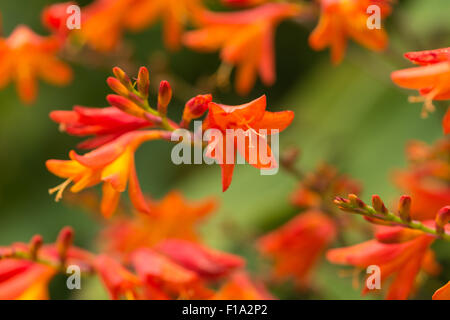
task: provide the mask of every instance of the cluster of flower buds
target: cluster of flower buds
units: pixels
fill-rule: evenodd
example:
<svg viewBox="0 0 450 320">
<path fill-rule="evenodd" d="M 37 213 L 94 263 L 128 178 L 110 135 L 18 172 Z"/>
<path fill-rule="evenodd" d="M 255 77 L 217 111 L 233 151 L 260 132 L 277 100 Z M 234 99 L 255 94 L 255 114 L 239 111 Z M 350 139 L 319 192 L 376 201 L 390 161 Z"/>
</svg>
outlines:
<svg viewBox="0 0 450 320">
<path fill-rule="evenodd" d="M 370 206 L 365 203 L 357 196 L 351 193 L 348 198 L 336 197 L 335 202 L 341 210 L 362 215 L 363 215 L 366 220 L 374 224 L 390 226 L 399 226 L 416 230 L 448 240 L 450 240 L 450 232 L 446 230 L 445 226 L 448 222 L 450 218 L 450 206 L 446 206 L 439 210 L 434 221 L 434 228 L 432 221 L 425 221 L 423 222 L 412 220 L 410 214 L 411 203 L 412 203 L 411 197 L 405 195 L 401 197 L 399 201 L 397 213 L 394 213 L 388 210 L 378 195 L 372 195 L 372 206 Z"/>
</svg>

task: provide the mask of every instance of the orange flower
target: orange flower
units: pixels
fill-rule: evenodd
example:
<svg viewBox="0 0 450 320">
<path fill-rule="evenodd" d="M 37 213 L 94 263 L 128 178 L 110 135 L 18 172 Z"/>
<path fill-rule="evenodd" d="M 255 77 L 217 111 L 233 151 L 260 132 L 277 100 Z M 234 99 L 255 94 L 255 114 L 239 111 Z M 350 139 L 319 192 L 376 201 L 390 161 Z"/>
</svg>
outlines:
<svg viewBox="0 0 450 320">
<path fill-rule="evenodd" d="M 172 49 L 179 49 L 181 34 L 184 27 L 201 6 L 201 2 L 197 0 L 97 0 L 82 9 L 82 28 L 79 30 L 73 30 L 72 34 L 82 42 L 87 44 L 94 49 L 99 51 L 106 52 L 115 49 L 121 40 L 124 30 L 139 31 L 144 29 L 153 23 L 159 18 L 163 19 L 164 31 L 164 39 L 166 46 Z M 71 3 L 57 4 L 47 7 L 42 19 L 51 30 L 61 34 L 61 27 L 68 16 L 62 12 L 61 7 L 68 7 Z"/>
<path fill-rule="evenodd" d="M 216 137 L 212 136 L 208 143 L 207 155 L 216 160 L 220 165 L 222 169 L 222 181 L 223 191 L 227 190 L 231 183 L 233 171 L 235 166 L 234 157 L 236 149 L 252 166 L 261 169 L 270 169 L 276 167 L 277 164 L 267 143 L 266 136 L 274 133 L 274 130 L 282 131 L 288 127 L 293 120 L 294 114 L 292 111 L 273 112 L 266 111 L 266 96 L 261 97 L 246 104 L 235 106 L 230 106 L 218 104 L 211 102 L 209 105 L 209 112 L 203 124 L 204 129 L 216 129 L 223 133 L 223 137 L 222 141 L 216 141 Z M 233 129 L 237 137 L 237 141 L 234 140 L 233 146 L 227 144 L 226 133 L 227 129 Z M 268 159 L 263 159 L 262 150 L 267 151 L 266 155 Z M 264 134 L 261 130 L 267 130 Z M 254 144 L 256 141 L 256 149 Z M 233 154 L 229 153 L 233 150 Z"/>
<path fill-rule="evenodd" d="M 261 238 L 258 244 L 259 250 L 264 254 L 274 259 L 275 264 L 273 274 L 276 280 L 281 280 L 292 277 L 299 288 L 304 288 L 309 285 L 311 274 L 322 252 L 335 238 L 337 230 L 334 222 L 322 212 L 311 210 L 300 214 L 278 229 Z"/>
<path fill-rule="evenodd" d="M 366 11 L 370 5 L 377 5 L 381 6 L 381 15 L 385 16 L 390 13 L 389 1 L 381 0 L 319 0 L 321 8 L 321 14 L 319 23 L 310 35 L 309 42 L 311 47 L 315 50 L 321 50 L 329 46 L 331 49 L 331 59 L 334 64 L 339 64 L 342 60 L 346 50 L 347 42 L 347 38 L 351 38 L 360 44 L 372 50 L 379 51 L 386 49 L 388 41 L 387 35 L 383 29 L 369 29 L 367 23 L 369 15 Z"/>
<path fill-rule="evenodd" d="M 181 193 L 175 191 L 170 193 L 157 203 L 151 201 L 149 204 L 151 215 L 137 213 L 135 217 L 131 219 L 127 218 L 120 218 L 116 220 L 101 233 L 101 241 L 107 252 L 116 253 L 127 256 L 131 252 L 141 247 L 151 247 L 163 240 L 169 238 L 183 239 L 193 241 L 198 241 L 198 237 L 196 229 L 197 224 L 212 212 L 216 207 L 216 203 L 215 199 L 208 199 L 195 203 L 190 203 L 183 197 Z"/>
<path fill-rule="evenodd" d="M 448 283 L 441 288 L 436 291 L 433 296 L 433 300 L 450 300 L 450 280 Z"/>
<path fill-rule="evenodd" d="M 196 273 L 185 268 L 175 263 L 166 257 L 151 249 L 147 248 L 142 248 L 135 251 L 131 256 L 132 263 L 145 287 L 145 297 L 148 299 L 168 299 L 172 298 L 179 299 L 204 299 L 208 298 L 212 295 L 212 291 L 206 288 L 201 280 Z"/>
<path fill-rule="evenodd" d="M 164 133 L 156 130 L 154 131 L 133 131 L 125 134 L 117 139 L 94 150 L 82 156 L 78 155 L 72 150 L 69 155 L 72 160 L 47 160 L 46 165 L 48 170 L 59 177 L 67 179 L 64 183 L 50 190 L 50 193 L 56 193 L 56 201 L 60 199 L 65 188 L 72 182 L 75 184 L 70 188 L 72 192 L 76 193 L 84 189 L 103 182 L 103 197 L 101 205 L 101 212 L 106 217 L 110 217 L 114 212 L 116 208 L 120 197 L 120 193 L 124 191 L 129 180 L 129 193 L 131 201 L 137 210 L 144 212 L 149 212 L 148 206 L 145 200 L 139 185 L 135 168 L 134 155 L 137 148 L 145 141 L 159 139 Z"/>
<path fill-rule="evenodd" d="M 37 87 L 36 79 L 40 78 L 52 84 L 61 86 L 69 83 L 72 78 L 72 72 L 70 68 L 56 57 L 56 53 L 60 50 L 59 41 L 54 37 L 42 37 L 36 34 L 26 26 L 19 25 L 7 39 L 0 38 L 0 88 L 5 86 L 11 81 L 15 82 L 18 93 L 21 99 L 25 103 L 33 103 L 36 97 Z"/>
<path fill-rule="evenodd" d="M 155 249 L 171 259 L 173 261 L 187 269 L 192 271 L 204 279 L 217 279 L 228 275 L 233 271 L 244 266 L 246 262 L 238 256 L 214 250 L 193 242 L 177 239 L 168 239 L 158 244 Z"/>
<path fill-rule="evenodd" d="M 54 121 L 60 124 L 60 130 L 76 136 L 84 136 L 93 135 L 96 137 L 86 140 L 77 146 L 82 149 L 93 149 L 112 141 L 125 133 L 142 128 L 152 127 L 154 125 L 150 121 L 136 117 L 126 113 L 115 107 L 97 108 L 91 108 L 79 106 L 74 106 L 73 111 L 58 110 L 50 112 L 50 118 Z"/>
<path fill-rule="evenodd" d="M 258 72 L 264 84 L 271 85 L 275 82 L 274 51 L 273 39 L 275 26 L 283 20 L 298 15 L 300 11 L 299 5 L 278 3 L 279 4 L 268 4 L 243 11 L 228 13 L 213 13 L 205 10 L 198 20 L 202 28 L 185 34 L 183 42 L 190 48 L 203 51 L 212 51 L 221 50 L 221 59 L 226 63 L 237 67 L 236 89 L 241 95 L 249 92 L 254 85 Z"/>
<path fill-rule="evenodd" d="M 247 274 L 243 272 L 236 272 L 230 276 L 230 279 L 216 292 L 212 298 L 212 300 L 268 300 L 273 298 L 266 290 L 263 286 L 258 284 L 256 285 L 252 282 Z"/>
<path fill-rule="evenodd" d="M 392 72 L 391 77 L 395 84 L 408 89 L 414 89 L 419 90 L 420 97 L 410 97 L 410 102 L 424 102 L 424 107 L 422 112 L 422 116 L 426 116 L 428 112 L 433 112 L 435 108 L 432 101 L 435 100 L 450 100 L 450 48 L 406 53 L 405 57 L 421 66 Z"/>
<path fill-rule="evenodd" d="M 416 220 L 423 220 L 434 219 L 437 212 L 443 207 L 450 203 L 450 189 L 449 185 L 450 177 L 450 166 L 448 160 L 450 156 L 450 140 L 444 138 L 436 143 L 432 146 L 428 146 L 420 142 L 411 142 L 408 146 L 407 151 L 411 164 L 409 169 L 395 172 L 394 177 L 394 181 L 401 189 L 412 197 L 411 217 Z"/>
<path fill-rule="evenodd" d="M 103 283 L 109 292 L 112 300 L 117 300 L 124 296 L 125 297 L 130 300 L 134 300 L 137 296 L 136 290 L 140 283 L 138 277 L 133 274 L 122 266 L 119 262 L 106 255 L 100 255 L 95 258 L 94 267 L 100 276 Z"/>
<path fill-rule="evenodd" d="M 371 265 L 376 265 L 380 267 L 380 277 L 382 283 L 389 277 L 393 278 L 387 294 L 387 299 L 391 299 L 398 300 L 407 299 L 413 290 L 414 282 L 417 275 L 421 269 L 433 274 L 439 273 L 439 268 L 434 259 L 434 254 L 429 248 L 434 240 L 434 237 L 411 230 L 398 227 L 381 227 L 376 235 L 377 240 L 372 240 L 352 246 L 343 248 L 332 249 L 327 252 L 327 259 L 333 263 L 352 265 L 360 269 L 364 269 Z M 366 285 L 362 291 L 366 294 L 369 290 Z"/>
</svg>

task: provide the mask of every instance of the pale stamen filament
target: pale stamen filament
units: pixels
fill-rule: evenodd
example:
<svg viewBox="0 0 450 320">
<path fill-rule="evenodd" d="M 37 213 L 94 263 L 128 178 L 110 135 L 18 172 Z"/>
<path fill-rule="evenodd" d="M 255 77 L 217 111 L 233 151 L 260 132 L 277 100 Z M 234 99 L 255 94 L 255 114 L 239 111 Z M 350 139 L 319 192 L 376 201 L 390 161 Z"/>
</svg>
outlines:
<svg viewBox="0 0 450 320">
<path fill-rule="evenodd" d="M 63 193 L 66 187 L 72 182 L 72 178 L 69 178 L 59 185 L 53 188 L 49 189 L 49 194 L 51 195 L 56 192 L 55 201 L 58 202 L 62 199 Z"/>
</svg>

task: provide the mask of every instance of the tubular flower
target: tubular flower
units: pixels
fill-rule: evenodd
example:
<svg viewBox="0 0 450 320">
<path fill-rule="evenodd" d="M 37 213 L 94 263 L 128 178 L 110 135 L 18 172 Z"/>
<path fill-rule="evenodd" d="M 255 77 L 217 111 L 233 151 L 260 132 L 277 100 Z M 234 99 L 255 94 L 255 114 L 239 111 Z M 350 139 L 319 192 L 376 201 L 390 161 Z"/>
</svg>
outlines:
<svg viewBox="0 0 450 320">
<path fill-rule="evenodd" d="M 139 31 L 144 29 L 153 23 L 159 18 L 163 19 L 164 31 L 164 39 L 166 46 L 171 49 L 175 49 L 179 48 L 181 36 L 184 27 L 201 6 L 200 0 L 151 0 L 97 0 L 82 9 L 81 20 L 82 29 L 76 30 L 72 30 L 71 35 L 82 43 L 85 43 L 94 49 L 103 52 L 107 52 L 115 49 L 121 40 L 124 30 Z M 68 2 L 69 3 L 51 5 L 44 10 L 42 19 L 45 25 L 51 30 L 63 37 L 67 36 L 68 32 L 64 25 L 67 18 L 66 8 L 74 3 Z"/>
<path fill-rule="evenodd" d="M 204 279 L 215 279 L 223 277 L 227 275 L 232 271 L 244 266 L 245 262 L 243 259 L 235 255 L 225 253 L 205 247 L 197 243 L 190 242 L 185 240 L 173 239 L 168 239 L 158 244 L 155 249 L 171 259 L 173 261 L 187 269 L 192 271 Z"/>
<path fill-rule="evenodd" d="M 291 277 L 294 279 L 298 288 L 303 289 L 309 285 L 312 272 L 322 252 L 336 237 L 337 229 L 334 222 L 322 212 L 311 210 L 300 214 L 278 229 L 262 237 L 258 242 L 258 248 L 266 256 L 273 258 L 275 264 L 273 274 L 275 280 L 284 280 Z"/>
<path fill-rule="evenodd" d="M 152 247 L 162 240 L 170 238 L 182 239 L 192 241 L 199 241 L 196 228 L 197 224 L 207 217 L 217 206 L 215 199 L 206 199 L 200 202 L 190 203 L 178 192 L 171 192 L 159 202 L 149 202 L 149 206 L 151 215 L 137 213 L 134 218 L 119 218 L 111 223 L 108 227 L 104 229 L 101 235 L 101 244 L 105 247 L 106 251 L 126 257 L 133 251 L 141 247 Z"/>
<path fill-rule="evenodd" d="M 414 63 L 420 65 L 417 67 L 400 70 L 392 72 L 391 77 L 394 83 L 404 88 L 419 90 L 420 97 L 410 97 L 410 102 L 424 102 L 424 107 L 422 112 L 422 116 L 426 116 L 428 112 L 433 112 L 435 108 L 433 104 L 433 100 L 450 100 L 450 48 L 405 53 L 405 57 Z"/>
<path fill-rule="evenodd" d="M 372 50 L 379 51 L 384 50 L 388 43 L 388 37 L 385 31 L 381 28 L 368 29 L 368 23 L 369 15 L 367 12 L 368 7 L 372 5 L 379 5 L 383 17 L 390 13 L 390 7 L 387 0 L 319 0 L 321 11 L 319 23 L 310 35 L 309 42 L 311 47 L 315 50 L 321 50 L 329 46 L 331 49 L 331 59 L 334 64 L 339 64 L 342 60 L 345 54 L 347 43 L 347 39 L 350 38 L 362 45 Z"/>
<path fill-rule="evenodd" d="M 450 280 L 446 285 L 439 289 L 435 292 L 432 298 L 434 300 L 450 300 Z"/>
<path fill-rule="evenodd" d="M 380 279 L 382 283 L 389 277 L 393 278 L 387 293 L 387 299 L 394 300 L 400 300 L 407 299 L 414 289 L 414 282 L 418 273 L 422 269 L 431 274 L 435 274 L 440 271 L 436 263 L 433 258 L 434 254 L 429 248 L 435 238 L 420 232 L 399 227 L 383 227 L 378 230 L 376 236 L 377 240 L 371 240 L 353 246 L 342 248 L 332 249 L 327 252 L 327 257 L 330 262 L 340 264 L 352 265 L 359 269 L 365 269 L 371 265 L 376 265 L 380 267 Z M 363 294 L 370 291 L 369 287 L 365 286 L 363 290 Z"/>
<path fill-rule="evenodd" d="M 145 296 L 149 299 L 207 299 L 212 295 L 212 291 L 206 288 L 201 278 L 196 273 L 185 268 L 177 264 L 158 252 L 148 248 L 141 248 L 132 253 L 131 257 L 132 263 L 145 287 Z"/>
<path fill-rule="evenodd" d="M 134 300 L 137 296 L 137 288 L 140 284 L 138 277 L 133 274 L 122 266 L 119 262 L 106 255 L 100 255 L 95 258 L 94 267 L 100 276 L 103 283 L 110 294 L 112 300 L 117 300 L 125 296 L 127 299 Z"/>
<path fill-rule="evenodd" d="M 230 279 L 216 292 L 212 298 L 212 300 L 269 300 L 274 299 L 266 290 L 262 285 L 252 283 L 251 279 L 246 273 L 242 272 L 236 272 L 230 276 Z"/>
<path fill-rule="evenodd" d="M 300 6 L 292 4 L 279 3 L 277 4 L 268 4 L 243 11 L 228 13 L 215 13 L 204 11 L 199 19 L 200 29 L 186 33 L 183 39 L 185 45 L 196 50 L 207 51 L 221 50 L 221 59 L 226 63 L 237 67 L 236 89 L 241 95 L 249 92 L 254 85 L 258 72 L 264 84 L 271 85 L 275 82 L 274 49 L 273 38 L 276 25 L 286 19 L 294 17 L 300 13 Z"/>
<path fill-rule="evenodd" d="M 33 103 L 37 94 L 37 78 L 41 78 L 51 84 L 60 86 L 68 84 L 72 78 L 72 72 L 69 66 L 59 60 L 56 55 L 60 48 L 59 41 L 54 37 L 42 37 L 36 34 L 26 26 L 20 24 L 12 33 L 8 38 L 0 38 L 0 88 L 6 86 L 10 81 L 14 81 L 20 98 L 25 103 Z"/>
<path fill-rule="evenodd" d="M 124 191 L 129 180 L 129 191 L 130 199 L 137 210 L 148 213 L 149 209 L 141 190 L 135 169 L 134 154 L 137 148 L 145 141 L 159 139 L 164 135 L 163 131 L 154 130 L 156 131 L 135 131 L 127 133 L 117 139 L 102 146 L 82 156 L 77 154 L 72 150 L 69 155 L 72 160 L 47 160 L 46 165 L 48 170 L 59 177 L 67 179 L 64 183 L 50 190 L 50 193 L 56 193 L 56 201 L 60 199 L 64 190 L 70 183 L 74 183 L 70 191 L 76 193 L 86 188 L 91 187 L 102 182 L 103 184 L 103 196 L 101 206 L 101 212 L 106 217 L 110 217 L 114 212 L 119 201 L 120 193 Z"/>
<path fill-rule="evenodd" d="M 223 191 L 226 191 L 231 183 L 235 162 L 235 152 L 237 149 L 247 162 L 256 168 L 263 169 L 269 169 L 278 167 L 271 150 L 267 143 L 266 136 L 280 132 L 287 128 L 291 123 L 294 117 L 293 111 L 272 112 L 266 111 L 266 96 L 261 97 L 246 104 L 235 106 L 230 106 L 213 103 L 209 103 L 209 112 L 203 124 L 203 129 L 215 129 L 220 131 L 221 135 L 212 135 L 207 147 L 206 154 L 217 161 L 220 165 L 222 169 L 222 183 Z M 227 135 L 227 129 L 232 129 L 235 137 Z M 233 142 L 233 146 L 228 143 L 231 138 Z"/>
<path fill-rule="evenodd" d="M 450 139 L 444 138 L 436 143 L 434 146 L 428 146 L 420 142 L 415 141 L 410 143 L 407 149 L 408 156 L 411 162 L 409 169 L 395 172 L 394 177 L 395 183 L 405 192 L 411 195 L 413 199 L 411 210 L 411 218 L 417 220 L 424 220 L 433 219 L 440 208 L 444 207 L 450 203 L 450 189 L 449 185 L 450 179 L 450 167 L 449 163 L 450 153 Z"/>
<path fill-rule="evenodd" d="M 153 123 L 148 120 L 139 118 L 126 113 L 115 107 L 97 108 L 91 108 L 79 106 L 74 106 L 73 111 L 58 110 L 50 112 L 50 118 L 54 121 L 60 124 L 60 130 L 66 132 L 71 135 L 78 136 L 85 136 L 94 135 L 94 137 L 79 144 L 78 147 L 82 149 L 93 149 L 114 140 L 125 133 L 143 128 L 152 127 Z"/>
</svg>

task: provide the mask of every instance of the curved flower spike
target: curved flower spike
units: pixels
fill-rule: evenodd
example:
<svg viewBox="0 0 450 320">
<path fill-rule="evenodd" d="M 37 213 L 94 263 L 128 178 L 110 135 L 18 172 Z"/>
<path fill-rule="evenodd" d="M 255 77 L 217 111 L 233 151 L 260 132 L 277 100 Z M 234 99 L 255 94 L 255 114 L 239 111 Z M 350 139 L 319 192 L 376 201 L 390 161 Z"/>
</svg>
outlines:
<svg viewBox="0 0 450 320">
<path fill-rule="evenodd" d="M 72 72 L 69 66 L 59 60 L 56 55 L 60 48 L 59 41 L 54 37 L 42 37 L 36 34 L 26 26 L 20 24 L 7 39 L 0 38 L 0 88 L 6 85 L 11 81 L 14 81 L 20 98 L 24 103 L 30 104 L 35 100 L 37 93 L 37 78 L 41 78 L 50 84 L 61 86 L 66 85 L 72 80 Z"/>
<path fill-rule="evenodd" d="M 206 154 L 217 161 L 220 165 L 222 169 L 222 183 L 223 191 L 226 191 L 231 183 L 235 162 L 235 152 L 237 149 L 247 162 L 256 168 L 263 169 L 270 169 L 274 168 L 278 165 L 266 140 L 267 136 L 272 134 L 281 132 L 289 126 L 293 120 L 295 114 L 291 111 L 272 112 L 266 111 L 266 97 L 262 96 L 246 104 L 235 106 L 230 106 L 218 104 L 213 102 L 209 103 L 209 112 L 203 123 L 203 129 L 215 129 L 220 131 L 222 139 L 212 135 L 208 142 Z M 235 137 L 230 137 L 229 128 Z M 232 141 L 231 146 L 228 141 Z"/>
<path fill-rule="evenodd" d="M 376 5 L 380 7 L 382 17 L 390 13 L 389 0 L 319 0 L 321 8 L 321 14 L 319 23 L 310 35 L 309 42 L 311 47 L 315 50 L 321 50 L 329 46 L 331 49 L 331 59 L 334 64 L 339 64 L 342 60 L 346 51 L 347 39 L 351 38 L 360 44 L 374 51 L 381 51 L 385 49 L 388 43 L 388 37 L 385 31 L 381 28 L 368 29 L 367 23 L 369 16 L 367 12 L 368 7 L 372 5 Z"/>
<path fill-rule="evenodd" d="M 422 111 L 422 117 L 427 116 L 428 112 L 432 112 L 436 109 L 433 104 L 433 100 L 450 100 L 450 48 L 405 53 L 405 57 L 421 66 L 392 72 L 391 77 L 394 83 L 404 88 L 419 90 L 420 97 L 410 97 L 410 102 L 424 102 L 424 107 Z"/>
<path fill-rule="evenodd" d="M 159 139 L 163 137 L 166 132 L 156 130 L 154 131 L 135 131 L 127 133 L 117 139 L 94 150 L 82 156 L 77 154 L 73 150 L 69 153 L 71 160 L 47 160 L 46 165 L 48 170 L 59 177 L 68 179 L 63 183 L 55 188 L 49 190 L 50 193 L 56 193 L 56 201 L 60 200 L 64 190 L 70 183 L 74 183 L 70 190 L 75 193 L 103 182 L 103 196 L 101 206 L 101 212 L 106 217 L 110 217 L 114 212 L 118 204 L 120 193 L 125 190 L 129 181 L 128 187 L 130 199 L 137 210 L 148 213 L 149 209 L 139 185 L 135 168 L 134 155 L 137 148 L 145 141 Z"/>
<path fill-rule="evenodd" d="M 184 36 L 183 41 L 186 46 L 201 51 L 212 51 L 221 50 L 221 59 L 226 63 L 237 67 L 236 84 L 237 92 L 244 95 L 250 91 L 254 84 L 258 72 L 264 84 L 271 85 L 275 82 L 274 49 L 273 40 L 275 27 L 282 21 L 298 15 L 301 10 L 298 5 L 282 3 L 272 3 L 243 11 L 227 13 L 213 13 L 205 10 L 199 18 L 200 29 L 188 32 Z"/>
</svg>

